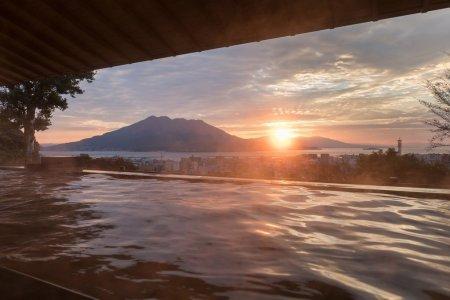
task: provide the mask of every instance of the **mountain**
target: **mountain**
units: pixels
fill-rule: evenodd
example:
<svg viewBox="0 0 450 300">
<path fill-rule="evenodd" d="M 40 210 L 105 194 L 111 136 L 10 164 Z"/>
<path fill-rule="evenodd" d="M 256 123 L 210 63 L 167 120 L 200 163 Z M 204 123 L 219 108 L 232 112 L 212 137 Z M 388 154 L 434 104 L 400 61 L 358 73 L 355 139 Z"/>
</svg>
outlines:
<svg viewBox="0 0 450 300">
<path fill-rule="evenodd" d="M 74 142 L 50 146 L 45 148 L 46 150 L 57 151 L 161 151 L 184 152 L 245 151 L 260 150 L 270 150 L 272 146 L 269 138 L 245 139 L 229 134 L 222 130 L 208 124 L 201 120 L 171 119 L 165 116 L 161 117 L 152 116 L 128 126 L 100 135 Z M 350 144 L 322 137 L 308 137 L 306 138 L 296 138 L 292 144 L 294 149 L 301 149 L 314 147 L 325 148 L 337 148 L 360 147 L 363 145 L 358 145 Z"/>
<path fill-rule="evenodd" d="M 56 143 L 43 143 L 39 145 L 44 148 L 50 147 L 55 145 L 59 145 Z"/>
<path fill-rule="evenodd" d="M 128 126 L 100 135 L 74 142 L 47 147 L 46 150 L 96 151 L 193 151 L 203 151 L 207 152 L 222 151 L 236 151 L 244 147 L 245 140 L 227 133 L 200 120 L 172 119 L 165 117 L 158 117 L 152 116 Z"/>
</svg>

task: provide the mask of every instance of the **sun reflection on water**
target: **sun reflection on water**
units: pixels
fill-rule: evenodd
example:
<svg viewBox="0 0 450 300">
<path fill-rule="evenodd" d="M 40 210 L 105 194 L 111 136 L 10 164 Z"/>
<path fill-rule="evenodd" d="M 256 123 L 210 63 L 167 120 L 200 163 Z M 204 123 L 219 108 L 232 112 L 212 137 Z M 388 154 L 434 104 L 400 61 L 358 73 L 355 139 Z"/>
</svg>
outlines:
<svg viewBox="0 0 450 300">
<path fill-rule="evenodd" d="M 116 297 L 121 298 L 207 298 L 228 297 L 236 299 L 274 297 L 310 298 L 331 292 L 346 299 L 367 297 L 398 298 L 417 298 L 429 291 L 444 297 L 450 293 L 448 286 L 450 255 L 448 250 L 450 209 L 446 201 L 358 193 L 321 191 L 289 186 L 277 186 L 259 183 L 242 185 L 227 183 L 195 183 L 176 181 L 113 179 L 102 174 L 67 178 L 44 178 L 0 172 L 0 253 L 0 263 L 65 286 L 71 287 L 100 298 Z"/>
</svg>

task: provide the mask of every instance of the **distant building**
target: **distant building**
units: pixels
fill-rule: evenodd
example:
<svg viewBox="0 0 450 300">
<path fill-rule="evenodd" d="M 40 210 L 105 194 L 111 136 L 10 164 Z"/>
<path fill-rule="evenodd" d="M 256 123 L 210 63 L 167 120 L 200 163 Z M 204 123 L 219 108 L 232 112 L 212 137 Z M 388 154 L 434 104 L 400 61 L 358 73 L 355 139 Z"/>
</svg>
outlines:
<svg viewBox="0 0 450 300">
<path fill-rule="evenodd" d="M 319 159 L 318 158 L 318 154 L 310 153 L 312 154 L 301 154 L 302 157 L 306 159 L 313 160 Z"/>
<path fill-rule="evenodd" d="M 397 153 L 400 157 L 402 154 L 402 141 L 400 137 L 397 142 L 398 142 L 398 149 Z"/>
<path fill-rule="evenodd" d="M 323 162 L 327 162 L 330 161 L 330 156 L 331 158 L 330 154 L 326 153 L 322 153 L 320 156 L 320 160 Z"/>
</svg>

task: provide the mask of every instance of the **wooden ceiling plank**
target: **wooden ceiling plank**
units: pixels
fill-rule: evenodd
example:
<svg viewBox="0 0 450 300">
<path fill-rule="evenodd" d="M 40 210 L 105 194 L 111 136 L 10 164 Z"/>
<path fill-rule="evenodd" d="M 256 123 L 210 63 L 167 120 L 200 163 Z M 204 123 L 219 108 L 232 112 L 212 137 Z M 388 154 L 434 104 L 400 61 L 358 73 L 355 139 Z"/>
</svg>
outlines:
<svg viewBox="0 0 450 300">
<path fill-rule="evenodd" d="M 195 7 L 198 11 L 201 16 L 209 25 L 210 26 L 215 29 L 215 31 L 221 35 L 225 40 L 227 40 L 226 31 L 225 27 L 217 16 L 214 15 L 214 12 L 209 10 L 207 5 L 203 0 L 199 0 L 195 2 Z M 207 3 L 209 3 L 208 0 Z M 222 2 L 217 2 L 220 3 Z M 215 4 L 218 5 L 220 4 Z"/>
<path fill-rule="evenodd" d="M 33 12 L 28 11 L 27 6 L 22 7 L 14 6 L 16 9 L 16 11 L 20 11 L 25 17 L 33 21 L 33 23 L 42 28 L 44 28 L 54 36 L 57 37 L 57 40 L 65 44 L 64 49 L 65 52 L 70 53 L 72 57 L 76 56 L 86 67 L 93 61 L 91 60 L 85 60 L 84 56 L 92 57 L 97 60 L 99 60 L 104 64 L 108 64 L 108 62 L 103 56 L 98 53 L 85 48 L 80 46 L 72 40 L 66 32 L 59 31 L 52 27 L 52 25 L 48 24 L 48 18 L 40 18 L 36 16 Z M 33 2 L 34 5 L 39 5 L 40 1 Z M 15 2 L 11 1 L 10 4 L 14 5 Z"/>
<path fill-rule="evenodd" d="M 92 33 L 92 29 L 88 27 L 85 23 L 81 22 L 77 19 L 75 15 L 65 9 L 64 3 L 59 2 L 55 4 L 63 4 L 58 6 L 45 0 L 41 0 L 40 2 L 48 7 L 62 18 L 63 18 L 74 27 L 76 28 L 78 32 L 82 33 L 84 37 L 90 40 L 94 44 L 96 44 L 101 47 L 105 50 L 113 52 L 118 59 L 123 60 L 128 60 L 132 59 L 129 55 L 119 49 L 107 40 L 98 35 L 99 34 Z"/>
<path fill-rule="evenodd" d="M 4 74 L 5 76 L 5 72 L 7 74 L 9 74 L 8 77 L 13 79 L 17 82 L 27 80 L 27 76 L 26 76 L 19 74 L 16 72 L 4 67 L 5 66 L 1 66 L 0 69 L 0 73 Z"/>
<path fill-rule="evenodd" d="M 8 35 L 4 35 L 0 30 L 0 38 L 5 42 L 4 45 L 8 45 L 12 48 L 5 48 L 15 52 L 24 52 L 28 53 L 27 57 L 35 57 L 31 59 L 23 58 L 24 61 L 29 61 L 33 60 L 37 62 L 43 63 L 45 64 L 45 68 L 53 71 L 50 73 L 66 72 L 70 72 L 71 70 L 63 65 L 55 61 L 50 59 L 28 46 L 21 43 L 19 39 L 13 39 Z M 6 47 L 0 44 L 0 47 Z"/>
<path fill-rule="evenodd" d="M 26 58 L 7 48 L 0 45 L 0 56 L 5 57 L 9 57 L 13 60 L 15 64 L 31 70 L 33 72 L 38 76 L 42 74 L 50 74 L 54 72 L 55 72 L 55 70 L 51 70 L 41 64 Z"/>
<path fill-rule="evenodd" d="M 422 0 L 422 9 L 421 11 L 425 13 L 426 12 L 429 10 L 431 0 Z"/>
<path fill-rule="evenodd" d="M 329 9 L 330 16 L 330 29 L 336 28 L 337 24 L 335 11 L 334 0 L 327 0 L 327 5 Z"/>
<path fill-rule="evenodd" d="M 58 49 L 53 45 L 48 44 L 44 42 L 39 38 L 33 35 L 29 32 L 24 29 L 21 25 L 13 22 L 6 18 L 4 13 L 0 14 L 0 20 L 7 24 L 8 24 L 9 28 L 13 30 L 14 34 L 14 37 L 7 35 L 9 37 L 17 40 L 21 40 L 20 36 L 26 37 L 25 39 L 31 42 L 36 46 L 42 49 L 47 49 L 43 52 L 46 52 L 52 55 L 54 61 L 57 61 L 59 65 L 63 66 L 67 70 L 73 71 L 77 69 L 77 65 L 74 65 L 72 60 L 71 62 L 64 53 L 59 49 Z M 3 33 L 4 37 L 7 34 Z M 60 60 L 63 58 L 63 61 Z M 69 64 L 67 63 L 69 60 Z"/>
<path fill-rule="evenodd" d="M 379 0 L 372 0 L 372 21 L 377 21 L 379 18 Z"/>
<path fill-rule="evenodd" d="M 174 57 L 180 53 L 165 40 L 163 36 L 156 31 L 151 23 L 147 19 L 142 17 L 140 13 L 135 10 L 133 5 L 127 5 L 122 2 L 116 0 L 112 0 L 123 12 L 129 16 L 130 20 L 133 20 L 139 28 L 141 28 L 148 35 L 159 41 Z"/>
<path fill-rule="evenodd" d="M 15 84 L 18 81 L 11 81 L 11 79 L 7 77 L 3 76 L 2 77 L 1 71 L 0 69 L 0 87 L 5 86 L 7 86 Z"/>
<path fill-rule="evenodd" d="M 158 6 L 162 14 L 172 22 L 176 24 L 179 29 L 181 29 L 195 47 L 199 48 L 203 48 L 206 46 L 205 45 L 195 38 L 191 32 L 188 29 L 181 21 L 169 8 L 164 2 L 159 0 L 155 0 L 155 2 Z"/>
<path fill-rule="evenodd" d="M 96 14 L 98 21 L 102 23 L 107 28 L 112 29 L 111 33 L 116 35 L 122 40 L 139 52 L 144 55 L 152 57 L 154 54 L 144 47 L 139 44 L 131 37 L 127 34 L 118 26 L 113 22 L 103 13 L 101 9 L 97 8 L 95 5 L 96 1 L 80 1 L 79 3 L 84 6 L 88 10 L 90 10 Z"/>
<path fill-rule="evenodd" d="M 36 73 L 36 72 L 29 69 L 30 68 L 25 68 L 20 66 L 15 63 L 10 61 L 10 60 L 3 58 L 5 57 L 0 56 L 0 66 L 4 66 L 5 65 L 9 68 L 15 69 L 15 73 L 16 72 L 21 75 L 25 75 L 27 77 L 38 77 L 40 73 Z"/>
</svg>

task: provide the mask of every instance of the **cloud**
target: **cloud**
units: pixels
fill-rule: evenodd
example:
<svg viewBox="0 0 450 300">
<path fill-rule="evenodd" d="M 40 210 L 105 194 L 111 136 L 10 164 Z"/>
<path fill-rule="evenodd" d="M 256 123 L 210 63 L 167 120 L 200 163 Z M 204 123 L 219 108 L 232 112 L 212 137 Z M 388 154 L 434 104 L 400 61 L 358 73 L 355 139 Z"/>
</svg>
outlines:
<svg viewBox="0 0 450 300">
<path fill-rule="evenodd" d="M 99 120 L 86 120 L 81 122 L 80 123 L 81 127 L 84 128 L 94 128 L 98 130 L 112 130 L 120 128 L 128 125 L 128 124 L 121 122 L 107 122 Z"/>
</svg>

